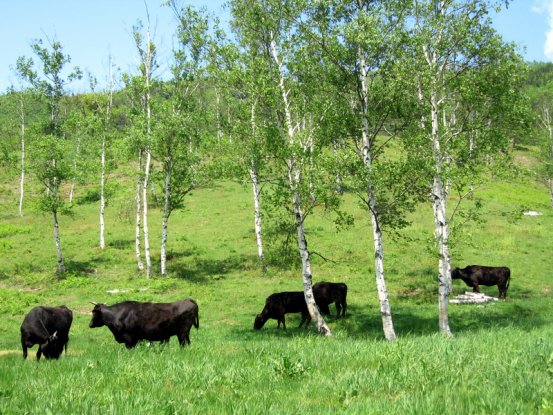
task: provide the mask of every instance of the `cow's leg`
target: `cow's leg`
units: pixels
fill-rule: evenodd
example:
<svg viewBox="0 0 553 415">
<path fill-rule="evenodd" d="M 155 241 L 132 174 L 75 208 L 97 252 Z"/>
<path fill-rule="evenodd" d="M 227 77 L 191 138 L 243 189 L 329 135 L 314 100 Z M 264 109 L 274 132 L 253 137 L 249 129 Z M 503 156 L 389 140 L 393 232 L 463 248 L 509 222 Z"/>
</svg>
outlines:
<svg viewBox="0 0 553 415">
<path fill-rule="evenodd" d="M 473 292 L 476 293 L 480 293 L 479 284 L 475 282 L 473 284 Z"/>
<path fill-rule="evenodd" d="M 41 357 L 42 353 L 42 349 L 40 344 L 39 344 L 37 353 L 36 355 L 37 361 L 39 361 Z"/>
<path fill-rule="evenodd" d="M 187 344 L 187 336 L 185 332 L 177 334 L 177 336 L 180 346 L 183 347 Z"/>
<path fill-rule="evenodd" d="M 21 342 L 22 346 L 23 354 L 24 359 L 26 359 L 28 355 L 27 345 L 25 340 L 22 339 Z"/>
<path fill-rule="evenodd" d="M 337 317 L 339 318 L 341 314 L 342 308 L 339 300 L 335 302 L 336 309 L 337 313 Z"/>
<path fill-rule="evenodd" d="M 311 322 L 311 317 L 309 313 L 302 313 L 302 318 L 299 327 L 300 329 L 304 323 L 305 321 L 305 327 L 307 330 L 310 320 Z"/>
<path fill-rule="evenodd" d="M 279 321 L 279 326 L 280 324 L 280 320 L 282 323 L 284 331 L 285 329 L 286 331 L 285 317 L 283 314 L 281 318 Z"/>
<path fill-rule="evenodd" d="M 132 338 L 127 338 L 126 342 L 125 340 L 125 345 L 127 349 L 131 349 L 135 347 L 139 341 Z"/>
<path fill-rule="evenodd" d="M 501 298 L 506 299 L 506 293 L 507 289 L 505 284 L 500 284 L 502 283 L 498 284 L 499 295 L 498 298 L 501 299 Z"/>
</svg>

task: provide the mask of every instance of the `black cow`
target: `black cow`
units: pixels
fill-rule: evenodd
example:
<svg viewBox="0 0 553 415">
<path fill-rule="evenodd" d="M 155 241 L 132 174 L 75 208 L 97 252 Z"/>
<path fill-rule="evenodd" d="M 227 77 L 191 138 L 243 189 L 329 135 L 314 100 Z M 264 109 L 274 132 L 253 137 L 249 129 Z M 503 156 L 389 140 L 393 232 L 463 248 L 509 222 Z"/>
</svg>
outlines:
<svg viewBox="0 0 553 415">
<path fill-rule="evenodd" d="M 347 285 L 344 283 L 318 282 L 313 286 L 313 290 L 316 303 L 322 314 L 330 315 L 329 304 L 335 303 L 338 317 L 345 316 L 347 308 Z"/>
<path fill-rule="evenodd" d="M 451 275 L 452 279 L 462 279 L 469 287 L 473 287 L 473 292 L 480 293 L 479 285 L 491 286 L 497 285 L 499 290 L 499 298 L 506 298 L 507 291 L 510 281 L 510 269 L 507 267 L 491 267 L 487 266 L 471 265 L 462 269 L 456 268 L 452 271 Z"/>
<path fill-rule="evenodd" d="M 57 307 L 38 306 L 34 308 L 26 315 L 20 328 L 21 334 L 21 341 L 24 359 L 26 359 L 28 354 L 27 349 L 37 344 L 39 345 L 36 356 L 39 361 L 43 353 L 46 359 L 58 359 L 64 350 L 67 352 L 67 345 L 69 338 L 69 331 L 72 323 L 73 317 L 72 311 L 64 305 Z"/>
<path fill-rule="evenodd" d="M 290 313 L 302 313 L 302 318 L 299 327 L 301 327 L 305 322 L 307 327 L 311 319 L 305 300 L 304 292 L 281 292 L 271 294 L 266 300 L 265 306 L 261 313 L 256 316 L 254 323 L 254 330 L 260 330 L 268 319 L 276 319 L 278 322 L 277 328 L 280 328 L 280 324 L 282 323 L 284 329 L 286 329 L 285 320 L 285 314 Z"/>
<path fill-rule="evenodd" d="M 127 301 L 110 306 L 103 304 L 96 304 L 92 312 L 93 316 L 88 327 L 92 328 L 106 326 L 111 330 L 117 342 L 122 343 L 129 349 L 133 348 L 141 340 L 168 342 L 171 336 L 176 335 L 181 346 L 190 343 L 189 333 L 192 325 L 199 329 L 199 322 L 198 305 L 192 298 L 170 303 L 158 303 Z"/>
</svg>

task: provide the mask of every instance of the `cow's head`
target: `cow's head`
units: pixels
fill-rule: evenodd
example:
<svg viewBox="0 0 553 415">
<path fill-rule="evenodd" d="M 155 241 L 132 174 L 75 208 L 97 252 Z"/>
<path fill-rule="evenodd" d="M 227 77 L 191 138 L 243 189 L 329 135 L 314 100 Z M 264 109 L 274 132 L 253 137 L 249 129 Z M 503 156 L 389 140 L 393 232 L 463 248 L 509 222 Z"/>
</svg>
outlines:
<svg viewBox="0 0 553 415">
<path fill-rule="evenodd" d="M 63 350 L 63 344 L 60 343 L 57 331 L 47 338 L 45 343 L 43 343 L 39 346 L 43 355 L 48 359 L 53 358 L 59 358 Z"/>
<path fill-rule="evenodd" d="M 262 314 L 258 314 L 255 319 L 254 324 L 254 329 L 256 330 L 260 330 L 264 325 L 266 321 Z"/>
<path fill-rule="evenodd" d="M 459 270 L 459 268 L 455 268 L 451 273 L 451 278 L 454 279 L 460 279 L 461 277 Z"/>
<path fill-rule="evenodd" d="M 92 328 L 101 327 L 105 325 L 105 322 L 104 322 L 102 310 L 105 306 L 104 304 L 91 303 L 95 305 L 92 311 L 92 318 L 89 324 L 89 327 Z"/>
</svg>

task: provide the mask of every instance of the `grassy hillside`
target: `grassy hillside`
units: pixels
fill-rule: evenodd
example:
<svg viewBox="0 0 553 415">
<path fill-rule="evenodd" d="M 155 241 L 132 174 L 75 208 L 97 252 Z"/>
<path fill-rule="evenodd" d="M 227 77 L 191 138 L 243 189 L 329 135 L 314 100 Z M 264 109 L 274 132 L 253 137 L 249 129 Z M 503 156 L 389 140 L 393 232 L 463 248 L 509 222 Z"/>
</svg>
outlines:
<svg viewBox="0 0 553 415">
<path fill-rule="evenodd" d="M 187 208 L 171 216 L 169 278 L 147 280 L 135 271 L 132 187 L 119 180 L 117 196 L 111 200 L 107 212 L 107 250 L 98 249 L 98 205 L 88 201 L 84 187 L 78 190 L 82 203 L 76 205 L 72 216 L 61 217 L 61 234 L 68 274 L 64 280 L 57 280 L 51 218 L 27 207 L 23 218 L 17 217 L 17 181 L 3 181 L 0 197 L 0 414 L 42 413 L 339 413 L 553 413 L 553 301 L 552 286 L 553 218 L 545 188 L 527 177 L 512 183 L 490 181 L 478 195 L 484 199 L 483 215 L 488 221 L 467 228 L 455 239 L 453 265 L 508 265 L 513 273 L 507 300 L 485 305 L 450 305 L 450 324 L 455 336 L 449 340 L 437 334 L 437 260 L 431 251 L 432 219 L 430 206 L 420 205 L 402 239 L 386 238 L 386 271 L 398 341 L 388 344 L 383 339 L 373 273 L 372 237 L 367 216 L 350 195 L 345 197 L 345 208 L 356 217 L 355 227 L 338 233 L 325 213 L 319 210 L 306 222 L 310 247 L 330 260 L 313 257 L 314 280 L 342 281 L 348 283 L 348 316 L 344 319 L 328 318 L 333 338 L 320 338 L 312 326 L 307 330 L 296 329 L 300 317 L 290 314 L 287 332 L 276 329 L 276 321 L 269 321 L 259 333 L 252 330 L 254 315 L 262 310 L 265 299 L 271 292 L 302 289 L 300 271 L 292 264 L 272 264 L 265 276 L 257 269 L 250 189 L 229 182 L 196 191 L 188 200 Z M 191 346 L 180 351 L 175 338 L 166 346 L 145 343 L 130 352 L 116 342 L 107 328 L 89 329 L 91 301 L 112 304 L 121 300 L 172 301 L 190 296 L 196 299 L 200 308 L 200 329 L 191 333 Z M 65 304 L 74 311 L 68 354 L 57 361 L 35 361 L 33 351 L 27 362 L 22 359 L 18 331 L 23 317 L 33 306 Z M 153 260 L 158 264 L 161 221 L 159 210 L 151 210 Z M 536 217 L 521 216 L 522 206 L 544 213 Z M 455 294 L 468 290 L 461 281 L 454 281 Z M 497 287 L 483 287 L 484 292 L 497 297 Z"/>
</svg>

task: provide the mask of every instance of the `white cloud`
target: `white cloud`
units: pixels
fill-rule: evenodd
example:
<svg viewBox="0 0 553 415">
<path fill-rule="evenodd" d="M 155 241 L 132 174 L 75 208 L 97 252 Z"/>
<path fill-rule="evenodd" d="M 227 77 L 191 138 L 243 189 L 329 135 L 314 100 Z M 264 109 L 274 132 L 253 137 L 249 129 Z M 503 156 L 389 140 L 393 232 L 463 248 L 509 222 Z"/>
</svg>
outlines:
<svg viewBox="0 0 553 415">
<path fill-rule="evenodd" d="M 535 0 L 531 8 L 532 11 L 539 14 L 547 14 L 548 20 L 548 28 L 545 34 L 546 39 L 544 46 L 544 53 L 548 59 L 553 60 L 553 0 Z"/>
</svg>

